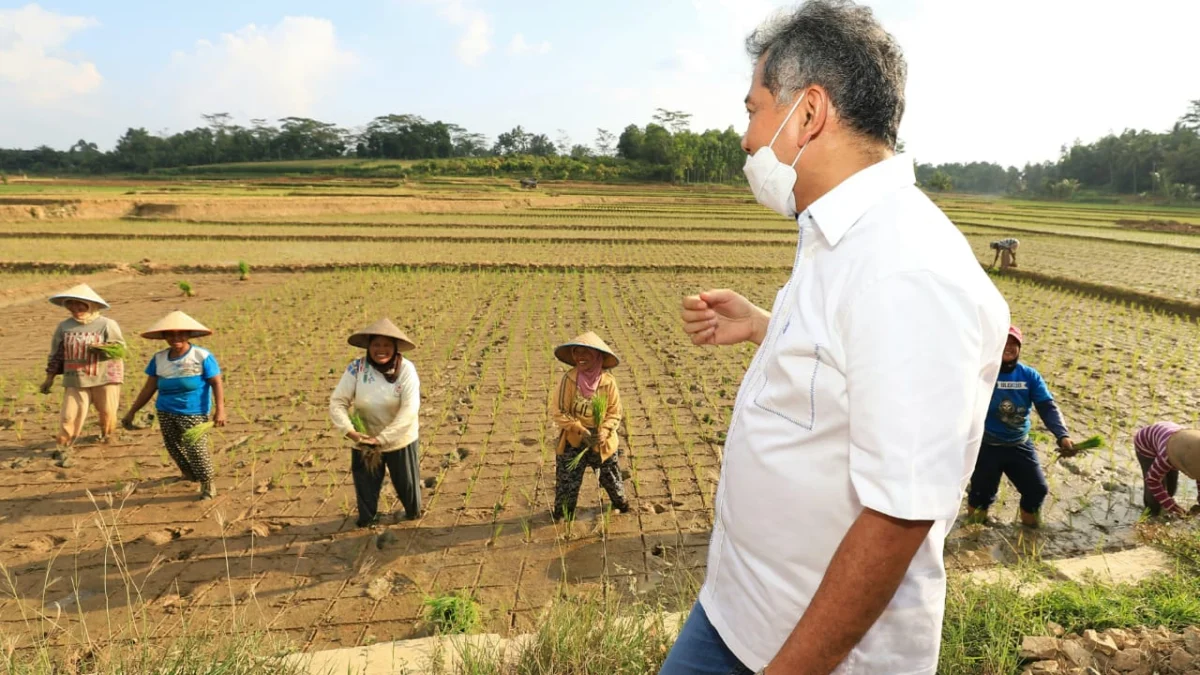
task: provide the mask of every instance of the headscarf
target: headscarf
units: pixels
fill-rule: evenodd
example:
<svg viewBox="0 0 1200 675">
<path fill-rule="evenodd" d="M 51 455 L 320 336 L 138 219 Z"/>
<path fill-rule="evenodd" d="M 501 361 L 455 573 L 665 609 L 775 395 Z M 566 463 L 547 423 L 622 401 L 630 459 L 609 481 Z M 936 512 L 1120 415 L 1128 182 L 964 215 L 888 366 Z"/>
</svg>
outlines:
<svg viewBox="0 0 1200 675">
<path fill-rule="evenodd" d="M 391 360 L 384 364 L 378 364 L 371 356 L 369 347 L 366 351 L 365 359 L 372 368 L 382 374 L 389 384 L 393 384 L 397 381 L 400 371 L 400 365 L 403 359 L 399 349 L 399 341 L 393 339 L 396 349 Z"/>
<path fill-rule="evenodd" d="M 82 303 L 88 306 L 88 311 L 80 318 L 76 318 L 72 312 L 71 316 L 82 325 L 88 325 L 100 317 L 102 309 L 97 303 L 75 298 L 71 299 Z"/>
<path fill-rule="evenodd" d="M 581 394 L 586 398 L 591 398 L 595 393 L 601 377 L 603 373 L 603 356 L 601 353 L 601 358 L 594 360 L 594 364 L 591 368 L 586 370 L 576 367 L 577 375 L 577 384 Z"/>
</svg>

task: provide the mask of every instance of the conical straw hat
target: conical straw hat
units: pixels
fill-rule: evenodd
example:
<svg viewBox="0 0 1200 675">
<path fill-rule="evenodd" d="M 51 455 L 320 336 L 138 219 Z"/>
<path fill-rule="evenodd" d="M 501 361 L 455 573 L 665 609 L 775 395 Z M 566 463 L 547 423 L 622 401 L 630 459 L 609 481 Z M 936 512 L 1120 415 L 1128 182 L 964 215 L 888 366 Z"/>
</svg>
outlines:
<svg viewBox="0 0 1200 675">
<path fill-rule="evenodd" d="M 187 331 L 190 338 L 202 337 L 210 335 L 214 332 L 183 312 L 178 310 L 170 313 L 155 323 L 146 331 L 141 334 L 143 338 L 155 340 L 164 338 L 164 333 L 170 331 Z"/>
<path fill-rule="evenodd" d="M 58 306 L 64 306 L 64 303 L 69 300 L 79 300 L 97 305 L 104 309 L 110 309 L 109 304 L 105 301 L 87 284 L 80 284 L 63 292 L 50 297 L 49 301 Z"/>
<path fill-rule="evenodd" d="M 1200 480 L 1200 430 L 1185 429 L 1177 432 L 1170 437 L 1167 442 L 1168 458 L 1171 464 L 1189 477 Z"/>
<path fill-rule="evenodd" d="M 571 366 L 577 365 L 571 357 L 571 348 L 577 346 L 587 347 L 598 350 L 604 354 L 603 369 L 610 369 L 619 365 L 620 360 L 611 349 L 596 333 L 589 331 L 578 336 L 572 340 L 555 348 L 554 354 L 557 359 Z"/>
<path fill-rule="evenodd" d="M 364 349 L 368 348 L 372 336 L 381 336 L 393 338 L 399 342 L 398 351 L 402 353 L 414 350 L 416 346 L 389 318 L 382 318 L 351 335 L 347 342 L 352 346 Z"/>
</svg>

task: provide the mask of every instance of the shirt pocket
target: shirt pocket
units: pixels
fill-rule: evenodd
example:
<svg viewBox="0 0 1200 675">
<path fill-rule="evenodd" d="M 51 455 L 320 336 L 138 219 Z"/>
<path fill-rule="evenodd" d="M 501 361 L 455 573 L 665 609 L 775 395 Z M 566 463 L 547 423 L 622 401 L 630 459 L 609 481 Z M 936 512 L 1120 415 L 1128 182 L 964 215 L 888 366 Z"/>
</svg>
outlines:
<svg viewBox="0 0 1200 675">
<path fill-rule="evenodd" d="M 811 432 L 816 425 L 818 412 L 816 404 L 817 387 L 823 368 L 823 358 L 821 346 L 813 341 L 802 341 L 779 347 L 764 364 L 762 381 L 753 401 L 758 408 L 770 413 L 795 426 Z"/>
</svg>

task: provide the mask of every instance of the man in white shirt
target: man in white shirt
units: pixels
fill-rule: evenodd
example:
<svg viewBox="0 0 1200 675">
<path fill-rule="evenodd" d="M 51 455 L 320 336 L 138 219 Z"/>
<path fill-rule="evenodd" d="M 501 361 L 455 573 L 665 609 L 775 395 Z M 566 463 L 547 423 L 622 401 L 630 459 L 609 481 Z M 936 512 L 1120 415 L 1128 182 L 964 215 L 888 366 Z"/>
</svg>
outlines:
<svg viewBox="0 0 1200 675">
<path fill-rule="evenodd" d="M 750 341 L 760 345 L 740 388 L 726 441 L 706 576 L 700 598 L 662 670 L 665 675 L 767 672 L 771 675 L 849 673 L 868 675 L 935 674 L 946 591 L 943 544 L 974 464 L 1009 325 L 1009 310 L 957 229 L 915 186 L 912 160 L 892 154 L 903 109 L 906 68 L 899 46 L 866 9 L 843 0 L 813 0 L 760 26 L 746 42 L 756 68 L 746 104 L 751 121 L 743 140 L 749 184 L 762 205 L 797 220 L 799 241 L 792 275 L 767 313 L 731 290 L 715 290 L 684 299 L 684 328 L 697 345 L 724 345 Z"/>
</svg>

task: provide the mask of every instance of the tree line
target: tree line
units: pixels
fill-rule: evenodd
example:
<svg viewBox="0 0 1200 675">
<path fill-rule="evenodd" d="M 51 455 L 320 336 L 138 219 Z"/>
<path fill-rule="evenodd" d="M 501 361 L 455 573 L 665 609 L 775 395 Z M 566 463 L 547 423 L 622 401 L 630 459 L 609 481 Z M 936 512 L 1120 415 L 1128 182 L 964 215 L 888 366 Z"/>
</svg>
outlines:
<svg viewBox="0 0 1200 675">
<path fill-rule="evenodd" d="M 1126 130 L 1119 134 L 1110 134 L 1092 143 L 1075 142 L 1069 146 L 1063 146 L 1058 161 L 1027 164 L 1021 169 L 983 162 L 933 165 L 917 163 L 917 181 L 930 190 L 1013 195 L 1069 199 L 1083 190 L 1114 194 L 1136 194 L 1171 201 L 1195 201 L 1200 199 L 1200 99 L 1191 102 L 1186 113 L 1166 132 Z"/>
<path fill-rule="evenodd" d="M 254 118 L 249 125 L 236 124 L 228 113 L 205 114 L 203 126 L 172 134 L 154 134 L 143 128 L 129 128 L 107 153 L 93 143 L 82 139 L 65 151 L 43 146 L 29 150 L 0 148 L 0 171 L 43 175 L 171 172 L 212 165 L 348 158 L 408 160 L 460 160 L 441 166 L 425 161 L 415 171 L 444 173 L 452 169 L 470 174 L 477 173 L 548 169 L 552 176 L 564 170 L 578 177 L 601 178 L 626 177 L 643 180 L 671 180 L 683 182 L 725 182 L 739 178 L 744 157 L 740 149 L 740 136 L 732 129 L 694 133 L 688 129 L 689 114 L 660 109 L 643 129 L 631 124 L 619 136 L 600 128 L 592 144 L 575 143 L 560 129 L 553 140 L 547 134 L 530 132 L 519 126 L 500 134 L 491 144 L 483 134 L 474 133 L 458 125 L 407 114 L 391 114 L 378 117 L 354 131 L 324 121 L 301 117 L 285 117 L 273 124 Z"/>
<path fill-rule="evenodd" d="M 207 173 L 210 165 L 346 158 L 421 160 L 404 169 L 391 169 L 401 175 L 532 175 L 537 177 L 606 180 L 616 179 L 700 183 L 743 182 L 740 136 L 733 128 L 692 132 L 689 113 L 658 109 L 646 126 L 628 125 L 619 135 L 600 128 L 590 143 L 574 143 L 562 129 L 553 137 L 518 126 L 493 140 L 455 124 L 404 114 L 383 115 L 354 131 L 312 118 L 285 117 L 272 124 L 260 118 L 239 126 L 228 113 L 205 114 L 203 126 L 172 134 L 153 134 L 142 128 L 129 128 L 107 152 L 82 139 L 65 151 L 43 146 L 31 150 L 0 149 L 0 172 L 48 175 L 128 173 Z M 1091 142 L 1064 146 L 1057 161 L 1006 167 L 986 162 L 916 165 L 918 181 L 929 190 L 1069 198 L 1084 190 L 1120 194 L 1146 194 L 1176 202 L 1200 199 L 1200 103 L 1198 99 L 1170 130 L 1162 133 L 1128 130 Z"/>
</svg>

